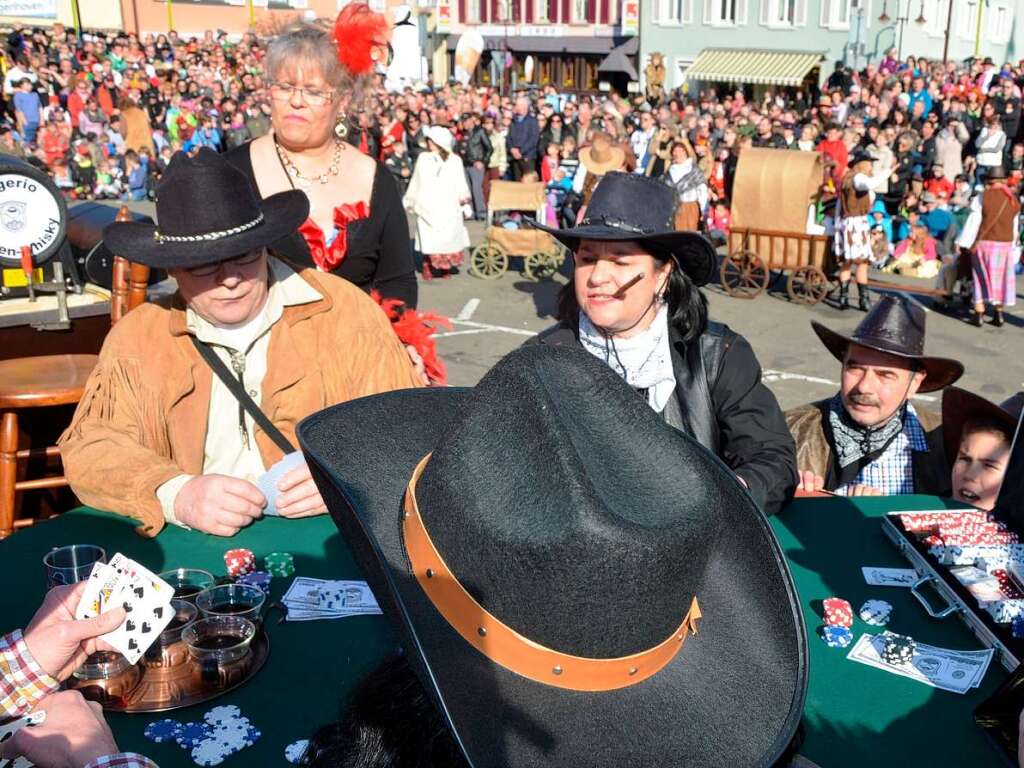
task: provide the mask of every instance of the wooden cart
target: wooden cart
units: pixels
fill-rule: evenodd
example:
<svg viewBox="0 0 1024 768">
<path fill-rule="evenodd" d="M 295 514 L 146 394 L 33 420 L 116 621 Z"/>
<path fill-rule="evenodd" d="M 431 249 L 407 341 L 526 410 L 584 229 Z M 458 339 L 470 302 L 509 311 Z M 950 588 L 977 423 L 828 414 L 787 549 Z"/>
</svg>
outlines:
<svg viewBox="0 0 1024 768">
<path fill-rule="evenodd" d="M 731 230 L 728 245 L 729 252 L 720 266 L 721 283 L 730 296 L 752 299 L 767 289 L 772 277 L 772 271 L 789 272 L 785 288 L 792 301 L 810 305 L 820 303 L 828 293 L 830 276 L 834 270 L 830 237 L 823 234 L 807 234 L 808 208 L 816 203 L 823 179 L 824 170 L 820 153 L 775 149 L 745 148 L 739 158 L 733 189 Z"/>
<path fill-rule="evenodd" d="M 523 257 L 523 274 L 532 281 L 550 278 L 562 266 L 566 250 L 548 233 L 529 226 L 524 220 L 517 229 L 509 229 L 491 223 L 495 213 L 505 211 L 525 212 L 542 222 L 545 193 L 545 185 L 540 182 L 525 182 L 493 181 L 491 186 L 488 204 L 488 227 L 484 241 L 472 251 L 470 263 L 470 273 L 484 279 L 497 279 L 508 270 L 510 256 Z"/>
</svg>

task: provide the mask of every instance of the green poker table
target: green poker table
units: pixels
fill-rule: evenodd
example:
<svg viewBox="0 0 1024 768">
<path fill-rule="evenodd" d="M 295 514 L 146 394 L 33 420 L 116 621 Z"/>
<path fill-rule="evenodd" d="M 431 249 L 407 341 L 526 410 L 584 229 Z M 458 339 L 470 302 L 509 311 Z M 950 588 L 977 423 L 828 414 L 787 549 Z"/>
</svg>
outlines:
<svg viewBox="0 0 1024 768">
<path fill-rule="evenodd" d="M 944 508 L 948 502 L 929 496 L 853 499 L 833 498 L 796 499 L 772 521 L 799 590 L 809 637 L 810 679 L 804 716 L 805 740 L 800 753 L 824 768 L 861 768 L 866 765 L 939 766 L 982 766 L 1011 764 L 973 722 L 972 710 L 998 687 L 1007 674 L 994 659 L 980 687 L 964 695 L 946 692 L 845 659 L 847 650 L 828 648 L 819 638 L 821 599 L 842 596 L 856 608 L 867 598 L 885 599 L 894 606 L 891 630 L 933 645 L 957 649 L 979 649 L 979 643 L 957 619 L 931 620 L 907 589 L 867 586 L 860 566 L 908 567 L 880 530 L 880 518 L 888 511 Z M 384 616 L 366 616 L 278 624 L 276 611 L 267 625 L 271 653 L 263 669 L 241 687 L 207 703 L 163 714 L 107 714 L 121 750 L 143 752 L 164 767 L 193 765 L 187 752 L 172 744 L 152 744 L 143 736 L 144 725 L 160 717 L 197 721 L 212 705 L 235 704 L 263 733 L 256 745 L 228 758 L 223 765 L 285 765 L 284 747 L 337 717 L 348 690 L 382 656 L 398 646 Z M 25 626 L 44 597 L 45 579 L 41 558 L 50 548 L 75 543 L 99 544 L 109 557 L 120 551 L 156 572 L 178 567 L 198 567 L 224 574 L 223 552 L 234 547 L 250 548 L 259 558 L 272 551 L 290 551 L 295 559 L 296 575 L 334 579 L 363 579 L 339 533 L 328 516 L 295 520 L 264 518 L 229 540 L 169 526 L 153 540 L 136 535 L 132 520 L 89 508 L 80 508 L 22 530 L 0 543 L 0 576 L 7 585 L 0 632 Z M 280 599 L 290 579 L 274 579 L 269 601 Z M 856 618 L 853 627 L 855 638 L 872 629 Z"/>
</svg>

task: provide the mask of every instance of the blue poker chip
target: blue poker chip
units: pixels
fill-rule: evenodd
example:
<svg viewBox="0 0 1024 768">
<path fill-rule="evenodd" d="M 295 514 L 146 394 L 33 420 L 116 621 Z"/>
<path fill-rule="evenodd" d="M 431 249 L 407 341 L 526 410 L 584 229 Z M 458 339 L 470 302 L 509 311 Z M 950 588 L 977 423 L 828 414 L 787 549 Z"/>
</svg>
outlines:
<svg viewBox="0 0 1024 768">
<path fill-rule="evenodd" d="M 265 571 L 256 571 L 242 575 L 236 579 L 236 583 L 253 586 L 261 589 L 264 593 L 268 593 L 270 589 L 272 578 L 271 574 Z"/>
<path fill-rule="evenodd" d="M 1011 629 L 1013 638 L 1024 639 L 1024 616 L 1017 616 L 1013 618 Z"/>
<path fill-rule="evenodd" d="M 853 636 L 851 630 L 842 626 L 829 625 L 822 627 L 821 632 L 822 639 L 829 647 L 836 648 L 845 648 L 852 642 Z"/>
<path fill-rule="evenodd" d="M 219 725 L 231 721 L 235 721 L 242 718 L 241 711 L 239 707 L 235 705 L 221 705 L 211 708 L 204 716 L 204 721 L 211 725 Z"/>
<path fill-rule="evenodd" d="M 144 730 L 144 735 L 147 739 L 156 743 L 161 743 L 175 741 L 181 733 L 184 726 L 181 722 L 168 718 L 149 723 Z"/>
<path fill-rule="evenodd" d="M 183 725 L 180 732 L 175 738 L 176 743 L 181 747 L 187 749 L 191 749 L 197 746 L 201 742 L 210 738 L 213 732 L 213 728 L 208 724 L 204 722 L 188 722 Z"/>
<path fill-rule="evenodd" d="M 228 726 L 219 726 L 214 729 L 213 738 L 237 750 L 254 745 L 262 736 L 261 731 L 254 726 L 247 724 L 239 728 Z"/>
</svg>

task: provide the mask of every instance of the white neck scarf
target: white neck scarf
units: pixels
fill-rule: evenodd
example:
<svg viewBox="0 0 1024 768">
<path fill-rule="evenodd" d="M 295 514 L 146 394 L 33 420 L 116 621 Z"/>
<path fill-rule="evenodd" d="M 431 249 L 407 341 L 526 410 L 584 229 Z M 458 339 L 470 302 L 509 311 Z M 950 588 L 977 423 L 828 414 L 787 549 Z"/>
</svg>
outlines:
<svg viewBox="0 0 1024 768">
<path fill-rule="evenodd" d="M 671 356 L 668 322 L 668 305 L 663 303 L 658 310 L 654 321 L 648 329 L 637 335 L 629 338 L 610 338 L 601 333 L 582 311 L 579 317 L 579 337 L 584 349 L 603 361 L 633 388 L 646 390 L 648 403 L 655 412 L 662 413 L 676 386 Z"/>
</svg>

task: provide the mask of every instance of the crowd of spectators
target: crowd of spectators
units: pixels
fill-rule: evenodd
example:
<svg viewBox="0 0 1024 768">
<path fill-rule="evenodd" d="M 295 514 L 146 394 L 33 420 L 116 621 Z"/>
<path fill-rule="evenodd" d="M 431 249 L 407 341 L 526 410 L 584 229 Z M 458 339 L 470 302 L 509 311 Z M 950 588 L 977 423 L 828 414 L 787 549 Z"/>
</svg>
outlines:
<svg viewBox="0 0 1024 768">
<path fill-rule="evenodd" d="M 879 183 L 873 236 L 877 267 L 925 276 L 937 274 L 941 260 L 954 257 L 956 234 L 966 217 L 973 192 L 992 168 L 1003 165 L 1017 189 L 1024 173 L 1021 97 L 1024 63 L 995 65 L 989 58 L 946 63 L 910 56 L 900 62 L 891 53 L 855 72 L 838 62 L 821 89 L 757 89 L 751 88 L 665 92 L 663 97 L 560 93 L 548 85 L 509 95 L 487 87 L 434 86 L 389 93 L 375 83 L 349 111 L 348 141 L 381 160 L 404 188 L 423 149 L 423 129 L 438 124 L 451 128 L 473 195 L 472 215 L 484 218 L 491 182 L 501 178 L 542 181 L 548 188 L 547 220 L 564 223 L 577 216 L 589 193 L 585 177 L 597 166 L 595 136 L 615 148 L 622 169 L 662 178 L 680 190 L 690 189 L 699 228 L 719 238 L 728 236 L 731 220 L 729 201 L 738 158 L 746 146 L 821 152 L 825 163 L 821 202 L 815 215 L 820 225 L 856 147 L 871 153 Z M 234 40 L 222 32 L 207 31 L 200 37 L 93 32 L 80 35 L 57 24 L 48 29 L 15 29 L 6 35 L 0 108 L 0 150 L 44 166 L 70 198 L 146 199 L 174 151 L 209 147 L 224 151 L 269 131 L 266 84 L 261 67 L 265 41 L 250 33 Z"/>
</svg>

